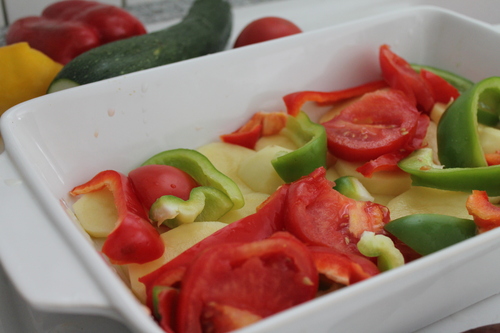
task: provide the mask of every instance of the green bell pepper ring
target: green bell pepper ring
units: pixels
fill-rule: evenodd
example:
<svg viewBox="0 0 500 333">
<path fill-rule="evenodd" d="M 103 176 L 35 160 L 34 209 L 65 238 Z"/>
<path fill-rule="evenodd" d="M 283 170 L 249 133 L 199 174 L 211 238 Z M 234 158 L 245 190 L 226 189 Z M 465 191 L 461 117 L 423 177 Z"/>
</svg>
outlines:
<svg viewBox="0 0 500 333">
<path fill-rule="evenodd" d="M 272 160 L 271 163 L 278 174 L 285 182 L 289 183 L 309 174 L 319 167 L 326 167 L 327 145 L 327 139 L 325 130 L 323 126 L 315 123 L 310 120 L 306 113 L 301 111 L 297 116 L 289 116 L 287 120 L 286 126 L 281 132 L 297 144 L 300 148 L 291 152 L 285 153 Z"/>
<path fill-rule="evenodd" d="M 216 221 L 233 207 L 233 203 L 229 197 L 221 191 L 213 187 L 205 186 L 192 188 L 189 199 L 185 201 L 182 199 L 173 195 L 165 195 L 156 200 L 151 207 L 149 215 L 150 219 L 160 224 L 164 224 L 171 228 L 174 228 L 182 224 L 203 221 Z"/>
<path fill-rule="evenodd" d="M 379 234 L 375 234 L 374 232 L 364 231 L 357 245 L 358 249 L 363 255 L 370 257 L 377 257 L 377 265 L 380 271 L 386 271 L 398 267 L 403 266 L 405 262 L 402 254 L 399 249 L 396 248 L 393 241 L 389 237 Z"/>
<path fill-rule="evenodd" d="M 438 75 L 444 79 L 458 90 L 462 94 L 474 86 L 474 82 L 466 78 L 451 72 L 434 67 L 414 64 L 410 65 L 416 72 L 420 72 L 421 69 L 424 69 Z M 485 125 L 490 126 L 496 126 L 500 121 L 499 115 L 497 115 L 495 111 L 490 109 L 487 105 L 482 105 L 478 105 L 477 116 L 478 122 Z"/>
<path fill-rule="evenodd" d="M 163 164 L 172 166 L 182 170 L 194 178 L 197 183 L 203 186 L 210 186 L 223 192 L 233 202 L 233 209 L 238 209 L 244 206 L 244 198 L 237 184 L 231 179 L 216 169 L 207 157 L 195 150 L 179 148 L 162 152 L 155 155 L 144 162 L 143 165 L 156 164 Z"/>
<path fill-rule="evenodd" d="M 478 105 L 481 104 L 493 110 L 497 110 L 500 106 L 500 77 L 492 77 L 481 81 L 464 93 L 451 104 L 442 116 L 438 125 L 437 134 L 438 152 L 439 160 L 446 168 L 483 167 L 488 166 L 481 146 L 477 129 L 478 123 L 477 119 Z"/>
<path fill-rule="evenodd" d="M 423 148 L 415 151 L 406 158 L 400 161 L 398 165 L 402 170 L 410 174 L 413 186 L 421 186 L 454 191 L 470 192 L 474 190 L 484 190 L 491 196 L 495 196 L 500 195 L 500 165 L 484 167 L 468 168 L 449 168 L 445 169 L 440 165 L 434 164 L 432 157 L 432 149 L 428 148 Z"/>
<path fill-rule="evenodd" d="M 476 235 L 476 226 L 473 220 L 438 214 L 416 214 L 402 217 L 392 221 L 385 225 L 384 229 L 396 237 L 421 255 L 427 255 L 472 237 Z"/>
</svg>

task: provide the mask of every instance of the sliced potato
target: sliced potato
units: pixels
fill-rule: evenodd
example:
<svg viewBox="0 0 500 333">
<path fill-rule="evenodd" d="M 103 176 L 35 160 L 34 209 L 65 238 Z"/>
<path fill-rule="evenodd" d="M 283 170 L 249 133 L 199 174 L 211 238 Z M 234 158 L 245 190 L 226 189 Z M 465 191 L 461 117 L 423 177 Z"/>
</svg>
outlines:
<svg viewBox="0 0 500 333">
<path fill-rule="evenodd" d="M 230 178 L 239 186 L 241 191 L 243 194 L 253 192 L 238 175 L 238 170 L 242 161 L 257 153 L 253 150 L 237 145 L 221 142 L 213 142 L 198 148 L 198 151 L 207 157 L 218 170 Z"/>
<path fill-rule="evenodd" d="M 239 178 L 243 180 L 249 188 L 256 192 L 271 194 L 280 186 L 285 183 L 283 181 L 274 168 L 271 162 L 274 159 L 279 156 L 290 152 L 291 150 L 278 146 L 272 145 L 274 146 L 267 146 L 254 154 L 241 161 L 238 173 Z"/>
<path fill-rule="evenodd" d="M 396 196 L 408 190 L 411 186 L 411 180 L 410 175 L 401 171 L 386 171 L 376 172 L 371 178 L 367 178 L 355 170 L 363 164 L 351 162 L 339 159 L 334 166 L 335 169 L 340 176 L 353 176 L 357 177 L 367 190 L 375 197 L 380 194 L 383 195 L 389 195 Z"/>
<path fill-rule="evenodd" d="M 440 214 L 458 217 L 459 218 L 472 219 L 466 208 L 466 203 L 469 193 L 443 190 L 425 187 L 414 186 L 407 191 L 391 200 L 387 205 L 390 211 L 391 220 L 404 216 L 415 214 L 429 213 L 434 214 Z"/>
<path fill-rule="evenodd" d="M 130 264 L 128 267 L 131 288 L 135 295 L 144 303 L 146 297 L 145 292 L 145 288 L 143 284 L 139 282 L 139 278 L 157 269 L 183 252 L 200 241 L 227 225 L 226 223 L 209 221 L 211 222 L 197 222 L 181 225 L 162 234 L 161 237 L 165 245 L 165 251 L 163 256 L 156 260 L 143 264 Z"/>
<path fill-rule="evenodd" d="M 117 210 L 114 202 L 114 198 L 112 193 L 109 189 L 105 188 L 104 189 L 82 195 L 73 205 L 72 208 L 75 215 L 83 228 L 90 236 L 99 238 L 108 236 L 114 228 L 118 218 Z"/>
<path fill-rule="evenodd" d="M 222 222 L 227 223 L 231 223 L 241 219 L 256 212 L 257 207 L 269 197 L 269 195 L 264 193 L 255 192 L 251 193 L 244 194 L 245 205 L 241 208 L 236 210 L 231 210 L 218 220 Z"/>
<path fill-rule="evenodd" d="M 257 142 L 255 148 L 256 152 L 268 146 L 280 146 L 291 150 L 295 150 L 298 148 L 297 146 L 291 139 L 284 135 L 280 134 L 275 134 L 277 135 L 265 136 L 260 138 Z"/>
</svg>

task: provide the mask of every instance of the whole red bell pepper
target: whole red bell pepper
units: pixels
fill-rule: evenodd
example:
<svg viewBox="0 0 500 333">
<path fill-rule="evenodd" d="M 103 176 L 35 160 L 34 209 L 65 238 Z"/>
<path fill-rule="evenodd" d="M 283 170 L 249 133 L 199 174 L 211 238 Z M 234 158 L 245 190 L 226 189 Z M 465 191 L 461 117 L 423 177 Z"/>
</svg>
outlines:
<svg viewBox="0 0 500 333">
<path fill-rule="evenodd" d="M 9 28 L 5 36 L 7 44 L 11 44 L 19 42 L 28 42 L 31 47 L 42 52 L 57 62 L 65 64 L 83 52 L 110 42 L 146 33 L 146 29 L 141 22 L 127 11 L 118 7 L 93 1 L 79 0 L 65 0 L 53 4 L 45 8 L 41 15 L 22 18 L 15 21 Z"/>
<path fill-rule="evenodd" d="M 158 232 L 149 221 L 145 211 L 135 193 L 132 184 L 126 176 L 116 171 L 111 170 L 107 170 L 99 173 L 89 181 L 74 188 L 69 194 L 76 195 L 85 194 L 107 188 L 112 192 L 117 210 L 118 214 L 118 218 L 115 227 L 105 240 L 102 251 L 110 260 L 114 264 L 145 263 L 159 258 L 164 253 L 165 247 L 163 242 Z"/>
</svg>

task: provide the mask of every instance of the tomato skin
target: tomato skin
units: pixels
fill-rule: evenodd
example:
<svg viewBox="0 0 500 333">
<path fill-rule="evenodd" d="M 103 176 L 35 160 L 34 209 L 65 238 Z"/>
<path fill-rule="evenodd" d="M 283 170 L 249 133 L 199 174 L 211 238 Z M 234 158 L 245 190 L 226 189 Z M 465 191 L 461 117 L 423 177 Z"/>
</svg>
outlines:
<svg viewBox="0 0 500 333">
<path fill-rule="evenodd" d="M 267 239 L 248 243 L 228 243 L 214 246 L 210 250 L 202 252 L 192 263 L 183 279 L 177 311 L 177 333 L 212 332 L 224 332 L 245 326 L 257 319 L 264 318 L 314 298 L 318 285 L 318 275 L 311 254 L 305 245 L 286 232 L 280 232 Z"/>
<path fill-rule="evenodd" d="M 389 213 L 387 207 L 371 202 L 358 201 L 348 198 L 332 188 L 332 183 L 325 178 L 326 169 L 320 167 L 310 175 L 290 184 L 285 209 L 285 229 L 307 245 L 329 247 L 345 253 L 351 253 L 361 255 L 356 245 L 364 231 L 370 231 L 380 234 L 385 234 L 383 227 L 389 220 Z"/>
<path fill-rule="evenodd" d="M 327 122 L 323 123 L 328 137 L 328 149 L 333 155 L 348 161 L 367 161 L 388 153 L 400 150 L 412 139 L 419 120 L 419 113 L 404 94 L 398 90 L 390 89 L 365 94 L 359 100 L 342 110 L 340 114 Z"/>
<path fill-rule="evenodd" d="M 234 47 L 235 48 L 248 45 L 296 34 L 303 31 L 291 21 L 278 17 L 264 17 L 251 22 L 241 31 L 235 42 Z"/>
<path fill-rule="evenodd" d="M 149 211 L 152 204 L 159 198 L 164 195 L 172 195 L 188 201 L 191 190 L 199 185 L 189 174 L 177 168 L 166 165 L 146 165 L 137 168 L 131 171 L 128 176 L 132 183 L 136 191 L 138 197 L 146 211 Z"/>
<path fill-rule="evenodd" d="M 434 104 L 433 94 L 429 86 L 422 76 L 415 72 L 415 71 L 407 61 L 391 51 L 388 45 L 381 45 L 379 52 L 379 60 L 382 73 L 384 78 L 391 88 L 397 89 L 403 91 L 414 103 L 418 108 L 425 112 L 430 112 Z"/>
</svg>

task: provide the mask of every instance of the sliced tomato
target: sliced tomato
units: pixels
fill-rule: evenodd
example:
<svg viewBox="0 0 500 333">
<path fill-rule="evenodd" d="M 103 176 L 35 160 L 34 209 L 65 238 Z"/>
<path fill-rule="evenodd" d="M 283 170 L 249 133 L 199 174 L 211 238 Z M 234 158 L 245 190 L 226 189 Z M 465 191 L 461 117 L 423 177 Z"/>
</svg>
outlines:
<svg viewBox="0 0 500 333">
<path fill-rule="evenodd" d="M 336 285 L 347 286 L 363 280 L 367 279 L 380 273 L 380 272 L 376 264 L 367 258 L 362 256 L 349 253 L 344 253 L 332 248 L 316 246 L 312 246 L 308 248 L 312 252 L 313 259 L 319 274 L 323 277 L 323 286 L 319 285 L 321 289 L 326 290 L 330 289 Z"/>
<path fill-rule="evenodd" d="M 284 230 L 283 213 L 285 206 L 285 200 L 288 190 L 288 185 L 283 185 L 264 202 L 259 207 L 257 212 L 242 219 L 234 222 L 214 233 L 185 251 L 178 256 L 156 270 L 139 279 L 146 286 L 147 305 L 152 307 L 152 290 L 156 285 L 173 286 L 181 281 L 185 270 L 199 253 L 212 246 L 232 242 L 248 242 L 260 240 L 267 238 L 277 231 Z"/>
<path fill-rule="evenodd" d="M 413 102 L 419 109 L 425 112 L 430 112 L 434 104 L 434 99 L 431 89 L 424 79 L 415 71 L 407 61 L 391 51 L 388 45 L 382 45 L 379 50 L 379 59 L 382 75 L 391 88 L 397 89 L 403 91 Z"/>
<path fill-rule="evenodd" d="M 420 114 L 403 93 L 394 89 L 373 92 L 364 95 L 357 101 L 343 109 L 339 115 L 322 124 L 325 128 L 327 134 L 329 151 L 335 156 L 350 161 L 367 161 L 378 157 L 384 154 L 401 150 L 412 139 L 417 126 Z"/>
<path fill-rule="evenodd" d="M 186 272 L 182 284 L 177 311 L 177 333 L 196 332 L 226 332 L 234 330 L 314 298 L 317 288 L 318 274 L 310 253 L 306 246 L 290 235 L 280 235 L 263 240 L 247 243 L 229 243 L 215 246 L 203 252 L 195 259 Z"/>
<path fill-rule="evenodd" d="M 164 195 L 173 195 L 184 200 L 188 200 L 192 189 L 200 185 L 188 174 L 177 168 L 166 165 L 145 165 L 137 168 L 131 171 L 128 176 L 132 183 L 136 191 L 138 197 L 146 210 L 149 211 L 152 204 L 159 198 Z"/>
<path fill-rule="evenodd" d="M 383 227 L 389 220 L 389 213 L 387 207 L 371 202 L 358 201 L 348 198 L 332 188 L 332 183 L 325 178 L 325 168 L 319 168 L 310 175 L 291 184 L 288 193 L 285 212 L 285 229 L 308 245 L 324 246 L 334 248 L 342 252 L 360 254 L 356 245 L 364 231 L 372 231 L 376 233 L 385 233 Z"/>
<path fill-rule="evenodd" d="M 430 88 L 435 102 L 438 102 L 447 104 L 452 100 L 456 100 L 460 94 L 458 90 L 452 85 L 447 81 L 440 76 L 434 73 L 424 69 L 420 69 L 420 75 L 424 80 Z"/>
<path fill-rule="evenodd" d="M 372 177 L 375 172 L 382 171 L 396 171 L 401 169 L 398 166 L 399 161 L 409 155 L 413 151 L 417 149 L 422 148 L 422 144 L 427 132 L 430 121 L 429 117 L 425 114 L 420 114 L 420 115 L 416 130 L 413 137 L 410 141 L 404 148 L 394 152 L 384 154 L 364 164 L 356 169 L 356 171 L 360 172 L 363 176 L 368 178 Z"/>
</svg>

